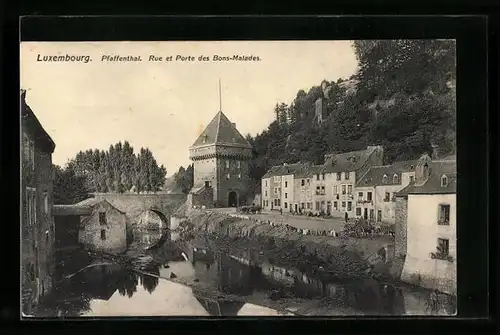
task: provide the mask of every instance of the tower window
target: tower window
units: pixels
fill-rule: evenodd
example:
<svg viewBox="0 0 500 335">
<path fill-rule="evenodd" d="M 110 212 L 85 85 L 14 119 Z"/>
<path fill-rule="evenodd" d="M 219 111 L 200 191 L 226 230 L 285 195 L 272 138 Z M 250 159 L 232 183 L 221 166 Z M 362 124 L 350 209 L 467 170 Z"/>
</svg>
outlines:
<svg viewBox="0 0 500 335">
<path fill-rule="evenodd" d="M 100 234 L 101 236 L 101 240 L 106 240 L 106 232 L 103 228 L 103 231 L 102 229 Z"/>
<path fill-rule="evenodd" d="M 99 221 L 100 225 L 106 225 L 106 213 L 104 212 L 100 212 L 99 215 Z"/>
<path fill-rule="evenodd" d="M 441 178 L 441 186 L 443 187 L 447 187 L 448 185 L 448 179 L 446 175 L 443 175 Z"/>
</svg>

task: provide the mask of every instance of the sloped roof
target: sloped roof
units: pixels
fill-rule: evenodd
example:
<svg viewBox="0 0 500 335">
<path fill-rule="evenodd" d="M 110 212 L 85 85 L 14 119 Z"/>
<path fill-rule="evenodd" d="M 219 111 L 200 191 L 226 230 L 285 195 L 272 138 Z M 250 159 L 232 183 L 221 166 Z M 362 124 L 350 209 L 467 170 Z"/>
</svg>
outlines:
<svg viewBox="0 0 500 335">
<path fill-rule="evenodd" d="M 39 121 L 30 107 L 26 102 L 25 98 L 26 94 L 26 90 L 21 90 L 21 112 L 22 124 L 32 132 L 35 141 L 41 141 L 45 144 L 43 148 L 46 148 L 48 152 L 53 153 L 55 148 L 55 143 L 45 130 Z"/>
<path fill-rule="evenodd" d="M 284 165 L 280 165 L 271 167 L 262 178 L 269 178 L 274 176 L 293 175 L 296 177 L 299 176 L 311 176 L 315 173 L 321 173 L 322 169 L 323 169 L 323 165 L 313 165 L 310 163 L 299 162 L 299 163 L 288 164 Z"/>
<path fill-rule="evenodd" d="M 395 162 L 391 165 L 377 166 L 371 166 L 367 172 L 367 173 L 363 175 L 361 179 L 357 181 L 356 187 L 370 187 L 382 185 L 401 185 L 401 176 L 403 172 L 409 172 L 414 171 L 414 169 L 417 164 L 417 160 L 411 160 L 409 161 L 401 161 Z M 398 177 L 397 183 L 394 183 L 394 177 L 395 173 Z M 384 184 L 383 179 L 384 175 L 387 175 L 387 180 Z"/>
<path fill-rule="evenodd" d="M 420 194 L 445 194 L 456 193 L 457 174 L 456 169 L 456 160 L 436 160 L 438 161 L 433 161 L 429 164 L 430 170 L 430 174 L 426 181 L 422 184 L 416 185 L 414 182 L 401 190 L 397 195 Z M 441 186 L 441 177 L 445 174 L 449 181 L 445 187 Z"/>
<path fill-rule="evenodd" d="M 104 199 L 90 198 L 88 198 L 84 200 L 75 204 L 74 205 L 74 206 L 83 207 L 87 207 L 91 208 L 95 206 L 100 203 L 104 202 L 119 212 L 123 214 L 127 214 L 126 213 L 120 210 L 111 204 L 111 203 Z"/>
<path fill-rule="evenodd" d="M 326 159 L 325 164 L 325 173 L 348 172 L 357 170 L 363 167 L 369 158 L 371 154 L 375 151 L 375 148 L 367 149 L 336 154 L 332 154 Z"/>
<path fill-rule="evenodd" d="M 218 144 L 223 144 L 248 148 L 252 148 L 251 144 L 246 140 L 222 111 L 219 111 L 211 121 L 193 144 L 191 147 Z"/>
</svg>

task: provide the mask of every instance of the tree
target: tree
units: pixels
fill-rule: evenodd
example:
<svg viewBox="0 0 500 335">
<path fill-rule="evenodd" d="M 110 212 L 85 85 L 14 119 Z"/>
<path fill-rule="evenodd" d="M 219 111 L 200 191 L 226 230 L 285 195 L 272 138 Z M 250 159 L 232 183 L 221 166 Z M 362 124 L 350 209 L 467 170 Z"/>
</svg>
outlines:
<svg viewBox="0 0 500 335">
<path fill-rule="evenodd" d="M 75 166 L 73 163 L 69 163 L 64 169 L 57 165 L 53 165 L 55 179 L 53 188 L 54 204 L 71 204 L 79 202 L 89 197 L 89 191 L 86 186 L 86 181 L 84 176 L 75 174 Z"/>
</svg>

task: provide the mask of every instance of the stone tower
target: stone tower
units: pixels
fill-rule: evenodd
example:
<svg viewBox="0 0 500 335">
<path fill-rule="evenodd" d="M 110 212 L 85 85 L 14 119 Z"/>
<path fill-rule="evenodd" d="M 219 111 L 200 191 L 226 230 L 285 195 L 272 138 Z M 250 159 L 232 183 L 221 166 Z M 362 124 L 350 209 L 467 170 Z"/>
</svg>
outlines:
<svg viewBox="0 0 500 335">
<path fill-rule="evenodd" d="M 246 196 L 249 185 L 249 163 L 252 156 L 252 146 L 241 134 L 233 123 L 220 111 L 215 116 L 189 149 L 190 158 L 194 163 L 194 178 L 193 191 L 205 187 L 211 187 L 213 191 L 213 200 L 215 205 L 221 207 L 234 207 L 246 204 Z"/>
</svg>

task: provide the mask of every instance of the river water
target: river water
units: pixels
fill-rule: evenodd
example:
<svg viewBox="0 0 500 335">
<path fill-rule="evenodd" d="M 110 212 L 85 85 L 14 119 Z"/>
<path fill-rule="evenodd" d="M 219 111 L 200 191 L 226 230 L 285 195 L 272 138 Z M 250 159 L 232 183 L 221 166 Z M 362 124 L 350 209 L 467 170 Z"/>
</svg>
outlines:
<svg viewBox="0 0 500 335">
<path fill-rule="evenodd" d="M 67 279 L 61 278 L 60 282 L 37 310 L 35 316 L 55 317 L 60 316 L 215 316 L 256 315 L 262 316 L 291 315 L 318 315 L 331 316 L 354 315 L 452 315 L 456 312 L 454 300 L 447 296 L 439 296 L 438 301 L 430 299 L 429 291 L 413 287 L 396 287 L 372 280 L 338 281 L 324 277 L 320 278 L 305 274 L 295 269 L 281 267 L 264 261 L 257 264 L 243 257 L 191 246 L 186 260 L 178 260 L 145 269 L 149 275 L 98 260 L 80 260 L 81 264 L 70 260 L 72 270 L 90 266 Z"/>
</svg>

